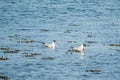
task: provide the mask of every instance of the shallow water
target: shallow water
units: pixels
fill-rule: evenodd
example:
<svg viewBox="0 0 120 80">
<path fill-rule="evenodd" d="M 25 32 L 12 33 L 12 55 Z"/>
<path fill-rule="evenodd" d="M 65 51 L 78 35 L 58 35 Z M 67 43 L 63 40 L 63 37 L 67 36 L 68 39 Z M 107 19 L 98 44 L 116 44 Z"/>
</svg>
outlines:
<svg viewBox="0 0 120 80">
<path fill-rule="evenodd" d="M 62 0 L 24 0 L 26 1 L 20 0 L 0 0 L 0 58 L 0 79 L 3 80 L 89 80 L 119 80 L 120 78 L 119 74 L 120 74 L 120 44 L 120 0 Z M 78 46 L 83 43 L 86 44 L 83 56 L 79 55 L 82 53 L 69 52 L 72 46 Z M 41 44 L 41 42 L 50 42 L 55 39 L 57 41 L 55 50 L 48 49 Z"/>
</svg>

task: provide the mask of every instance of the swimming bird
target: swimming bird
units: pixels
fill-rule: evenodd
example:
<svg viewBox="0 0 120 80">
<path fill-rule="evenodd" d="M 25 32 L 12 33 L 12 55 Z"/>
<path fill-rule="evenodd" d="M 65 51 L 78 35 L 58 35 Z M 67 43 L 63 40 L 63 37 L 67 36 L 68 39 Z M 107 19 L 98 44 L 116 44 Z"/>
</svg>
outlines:
<svg viewBox="0 0 120 80">
<path fill-rule="evenodd" d="M 55 49 L 56 44 L 55 46 L 56 41 L 54 39 L 53 42 L 51 44 L 40 42 L 43 44 L 47 47 L 53 49 Z"/>
<path fill-rule="evenodd" d="M 73 47 L 73 49 L 72 47 L 73 51 L 78 52 L 82 52 L 84 50 L 84 46 L 85 44 L 84 43 L 82 44 L 81 45 L 77 47 Z"/>
</svg>

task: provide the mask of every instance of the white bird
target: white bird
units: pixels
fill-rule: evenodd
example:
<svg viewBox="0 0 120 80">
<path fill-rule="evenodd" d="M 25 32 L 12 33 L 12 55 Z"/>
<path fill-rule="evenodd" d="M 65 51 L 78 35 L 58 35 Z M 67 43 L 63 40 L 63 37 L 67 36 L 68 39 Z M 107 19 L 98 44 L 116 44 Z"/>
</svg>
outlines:
<svg viewBox="0 0 120 80">
<path fill-rule="evenodd" d="M 82 52 L 84 49 L 84 43 L 82 44 L 81 45 L 77 47 L 73 47 L 73 51 L 78 52 Z"/>
<path fill-rule="evenodd" d="M 54 39 L 53 42 L 51 44 L 45 43 L 41 43 L 43 44 L 47 47 L 53 49 L 55 49 L 56 44 L 55 46 L 56 41 Z"/>
</svg>

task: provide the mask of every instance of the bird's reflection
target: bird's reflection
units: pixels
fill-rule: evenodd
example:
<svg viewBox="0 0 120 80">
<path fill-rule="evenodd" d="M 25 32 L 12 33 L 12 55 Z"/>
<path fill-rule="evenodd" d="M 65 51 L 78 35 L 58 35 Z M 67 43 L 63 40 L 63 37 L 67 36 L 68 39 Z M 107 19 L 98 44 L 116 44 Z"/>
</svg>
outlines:
<svg viewBox="0 0 120 80">
<path fill-rule="evenodd" d="M 83 60 L 84 58 L 84 53 L 86 52 L 83 51 L 81 52 L 80 53 L 80 59 Z"/>
</svg>

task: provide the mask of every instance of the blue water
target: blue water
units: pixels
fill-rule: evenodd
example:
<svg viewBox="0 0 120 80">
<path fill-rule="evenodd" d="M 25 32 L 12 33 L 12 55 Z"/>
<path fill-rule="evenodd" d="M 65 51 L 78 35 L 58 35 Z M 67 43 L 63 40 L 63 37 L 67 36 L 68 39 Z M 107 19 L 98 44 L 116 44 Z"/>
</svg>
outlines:
<svg viewBox="0 0 120 80">
<path fill-rule="evenodd" d="M 0 0 L 0 54 L 0 58 L 9 58 L 6 60 L 0 60 L 0 80 L 119 80 L 120 78 L 120 20 L 120 0 Z M 70 52 L 71 47 L 78 46 L 83 43 L 86 44 L 83 56 L 79 55 L 82 53 Z M 56 45 L 56 49 L 54 50 L 49 49 L 43 46 L 40 42 L 50 42 L 55 39 L 57 41 Z M 8 50 L 1 49 L 3 48 L 9 48 L 11 50 L 20 50 L 17 52 L 4 52 Z M 34 53 L 38 55 L 28 56 Z"/>
</svg>

